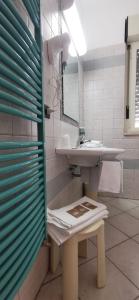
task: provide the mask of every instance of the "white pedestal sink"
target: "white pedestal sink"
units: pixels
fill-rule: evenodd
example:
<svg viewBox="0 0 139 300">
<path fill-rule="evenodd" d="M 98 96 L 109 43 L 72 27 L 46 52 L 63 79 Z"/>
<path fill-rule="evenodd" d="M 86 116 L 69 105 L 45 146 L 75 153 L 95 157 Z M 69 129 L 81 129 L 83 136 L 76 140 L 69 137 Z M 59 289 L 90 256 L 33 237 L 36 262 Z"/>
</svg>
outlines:
<svg viewBox="0 0 139 300">
<path fill-rule="evenodd" d="M 125 151 L 124 149 L 103 147 L 93 148 L 80 147 L 78 148 L 58 148 L 56 149 L 56 153 L 60 155 L 65 155 L 71 165 L 76 165 L 81 167 L 81 173 L 85 171 L 83 170 L 88 170 L 90 178 L 89 179 L 89 188 L 90 192 L 97 192 L 98 188 L 99 180 L 101 172 L 101 161 L 104 160 L 111 161 L 118 160 L 117 156 Z"/>
<path fill-rule="evenodd" d="M 116 160 L 118 159 L 117 156 L 125 151 L 123 150 L 125 149 L 115 148 L 102 147 L 94 148 L 89 148 L 83 147 L 81 148 L 56 148 L 56 153 L 60 155 L 65 155 L 68 159 L 69 163 L 75 165 L 86 167 L 93 167 L 97 164 L 96 163 L 102 160 Z"/>
</svg>

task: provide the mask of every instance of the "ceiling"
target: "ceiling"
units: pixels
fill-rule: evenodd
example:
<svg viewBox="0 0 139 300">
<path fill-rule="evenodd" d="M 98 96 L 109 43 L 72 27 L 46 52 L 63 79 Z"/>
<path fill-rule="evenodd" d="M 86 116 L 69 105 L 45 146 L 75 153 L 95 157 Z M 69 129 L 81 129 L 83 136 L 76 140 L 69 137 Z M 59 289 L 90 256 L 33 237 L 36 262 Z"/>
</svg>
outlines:
<svg viewBox="0 0 139 300">
<path fill-rule="evenodd" d="M 112 45 L 120 44 L 124 42 L 124 22 L 125 18 L 129 15 L 139 14 L 139 0 L 75 0 L 80 16 L 85 36 L 88 50 L 104 47 Z"/>
</svg>

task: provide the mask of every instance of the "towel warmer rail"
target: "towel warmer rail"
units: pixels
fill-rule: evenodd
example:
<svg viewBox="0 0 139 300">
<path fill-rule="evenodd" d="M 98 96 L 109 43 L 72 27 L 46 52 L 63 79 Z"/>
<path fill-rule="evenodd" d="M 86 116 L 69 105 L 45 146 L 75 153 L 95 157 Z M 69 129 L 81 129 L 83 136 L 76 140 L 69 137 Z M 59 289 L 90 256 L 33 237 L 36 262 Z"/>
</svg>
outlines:
<svg viewBox="0 0 139 300">
<path fill-rule="evenodd" d="M 42 93 L 42 69 L 41 46 L 40 9 L 40 0 L 22 1 L 34 25 L 35 31 L 35 38 L 33 36 L 11 0 L 0 0 L 0 46 L 1 44 L 0 59 L 1 63 L 0 68 L 0 112 L 26 119 L 37 123 L 38 137 L 37 141 L 32 141 L 32 137 L 27 141 L 0 141 L 0 271 L 0 300 L 12 300 L 26 277 L 33 263 L 46 236 L 45 208 L 46 194 L 45 153 L 44 107 Z"/>
</svg>

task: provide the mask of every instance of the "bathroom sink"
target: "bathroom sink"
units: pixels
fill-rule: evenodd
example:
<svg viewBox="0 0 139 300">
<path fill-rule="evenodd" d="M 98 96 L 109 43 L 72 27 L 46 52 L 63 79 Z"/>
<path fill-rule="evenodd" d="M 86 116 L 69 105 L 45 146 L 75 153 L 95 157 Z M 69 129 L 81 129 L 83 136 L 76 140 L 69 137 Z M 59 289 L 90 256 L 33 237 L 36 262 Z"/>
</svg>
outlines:
<svg viewBox="0 0 139 300">
<path fill-rule="evenodd" d="M 101 160 L 118 160 L 118 155 L 124 152 L 124 149 L 116 148 L 101 147 L 95 148 L 89 148 L 84 147 L 80 148 L 56 148 L 56 153 L 60 155 L 65 155 L 68 159 L 70 164 L 79 165 L 77 166 L 91 167 L 95 166 L 97 162 L 98 162 Z"/>
</svg>

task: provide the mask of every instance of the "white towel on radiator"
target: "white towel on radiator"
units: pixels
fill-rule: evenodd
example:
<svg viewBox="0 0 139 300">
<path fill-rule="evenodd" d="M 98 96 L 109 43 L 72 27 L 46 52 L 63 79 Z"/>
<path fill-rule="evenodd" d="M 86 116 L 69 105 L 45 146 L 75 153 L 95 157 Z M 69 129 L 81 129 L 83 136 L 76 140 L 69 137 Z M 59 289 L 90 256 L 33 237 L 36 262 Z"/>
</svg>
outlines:
<svg viewBox="0 0 139 300">
<path fill-rule="evenodd" d="M 106 192 L 117 193 L 121 193 L 119 192 L 123 191 L 123 162 L 121 161 L 103 161 L 102 163 L 102 167 L 99 184 L 99 191 Z"/>
</svg>

